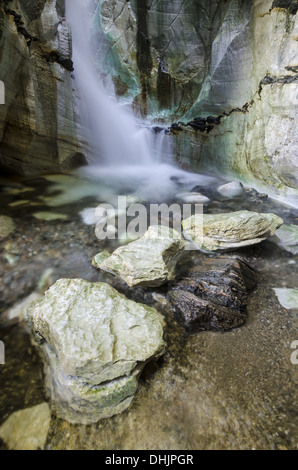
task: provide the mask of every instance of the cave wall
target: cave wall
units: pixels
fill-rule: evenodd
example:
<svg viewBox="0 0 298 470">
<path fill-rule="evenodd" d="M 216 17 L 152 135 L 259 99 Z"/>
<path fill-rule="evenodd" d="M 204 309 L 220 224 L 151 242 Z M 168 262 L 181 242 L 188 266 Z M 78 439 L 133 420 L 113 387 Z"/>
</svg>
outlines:
<svg viewBox="0 0 298 470">
<path fill-rule="evenodd" d="M 213 49 L 211 63 L 220 65 L 218 70 L 212 66 L 201 92 L 186 118 L 193 119 L 195 115 L 199 116 L 208 114 L 221 115 L 220 125 L 216 125 L 209 133 L 197 131 L 189 126 L 180 131 L 174 132 L 174 139 L 180 164 L 186 166 L 198 163 L 201 168 L 215 168 L 221 173 L 240 179 L 247 184 L 251 184 L 277 198 L 298 206 L 298 147 L 297 124 L 298 100 L 298 23 L 297 18 L 298 2 L 255 0 L 251 12 L 249 31 L 250 41 L 242 44 L 238 41 L 230 44 L 225 55 L 218 54 L 217 46 Z M 229 68 L 238 69 L 239 80 L 234 90 L 227 90 L 225 84 L 229 77 Z M 220 106 L 218 96 L 223 101 Z M 238 62 L 239 50 L 241 58 Z M 219 80 L 223 81 L 222 87 Z"/>
<path fill-rule="evenodd" d="M 194 169 L 212 169 L 253 185 L 281 199 L 297 204 L 298 171 L 297 138 L 296 128 L 298 97 L 297 81 L 298 75 L 298 27 L 297 18 L 298 2 L 294 0 L 174 0 L 170 2 L 166 0 L 98 0 L 95 18 L 95 29 L 98 33 L 98 58 L 99 68 L 103 74 L 112 74 L 116 90 L 123 99 L 131 101 L 138 112 L 153 119 L 160 119 L 166 122 L 181 121 L 187 124 L 197 117 L 221 116 L 220 124 L 204 128 L 179 125 L 171 133 L 178 160 L 182 166 Z"/>
<path fill-rule="evenodd" d="M 95 30 L 97 31 L 98 57 L 99 68 L 103 74 L 111 74 L 119 96 L 133 103 L 136 111 L 143 115 L 172 121 L 177 116 L 183 116 L 191 107 L 199 94 L 209 70 L 212 46 L 231 3 L 231 0 L 103 0 L 97 0 L 98 7 L 95 16 Z"/>
<path fill-rule="evenodd" d="M 75 121 L 75 108 L 72 78 L 71 37 L 68 24 L 64 16 L 65 12 L 64 0 L 0 0 L 0 79 L 5 85 L 5 105 L 0 105 L 0 162 L 2 166 L 21 173 L 38 173 L 46 171 L 57 171 L 83 162 L 84 158 L 78 145 Z"/>
<path fill-rule="evenodd" d="M 220 124 L 204 127 L 179 124 L 170 134 L 179 163 L 184 167 L 194 169 L 211 169 L 253 185 L 284 200 L 297 202 L 298 164 L 296 127 L 298 99 L 297 83 L 298 73 L 298 43 L 298 0 L 94 0 L 93 31 L 98 69 L 103 78 L 112 79 L 119 98 L 131 103 L 135 111 L 152 122 L 162 121 L 168 124 L 179 121 L 186 124 L 198 117 L 220 116 Z M 0 160 L 2 165 L 22 172 L 59 171 L 84 162 L 83 152 L 86 147 L 77 123 L 71 53 L 71 33 L 65 15 L 64 0 L 0 0 L 0 78 L 6 85 L 5 105 L 0 105 Z"/>
</svg>

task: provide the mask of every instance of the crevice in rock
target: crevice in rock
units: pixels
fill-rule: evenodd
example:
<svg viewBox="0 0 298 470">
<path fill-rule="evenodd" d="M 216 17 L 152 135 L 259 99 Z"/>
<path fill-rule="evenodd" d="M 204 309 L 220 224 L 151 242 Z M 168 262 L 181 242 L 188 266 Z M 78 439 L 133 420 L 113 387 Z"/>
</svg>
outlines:
<svg viewBox="0 0 298 470">
<path fill-rule="evenodd" d="M 46 52 L 43 51 L 42 57 L 46 59 L 47 62 L 52 63 L 56 62 L 57 63 L 70 72 L 74 71 L 73 62 L 71 59 L 67 58 L 61 57 L 56 51 Z"/>
<path fill-rule="evenodd" d="M 9 8 L 8 5 L 11 0 L 1 0 L 4 6 L 4 10 L 6 14 L 11 15 L 13 18 L 18 32 L 23 35 L 27 43 L 27 46 L 30 47 L 31 43 L 35 42 L 39 43 L 39 46 L 42 53 L 42 57 L 48 61 L 46 62 L 52 63 L 56 62 L 71 73 L 74 69 L 72 59 L 61 57 L 57 51 L 52 51 L 48 52 L 44 50 L 40 44 L 39 38 L 30 34 L 26 28 L 23 20 L 21 15 L 15 11 Z"/>
<path fill-rule="evenodd" d="M 141 87 L 141 96 L 142 104 L 141 108 L 145 116 L 147 113 L 147 98 L 149 90 L 148 78 L 150 77 L 151 71 L 153 67 L 153 60 L 152 62 L 150 43 L 148 33 L 147 19 L 148 9 L 147 0 L 137 0 L 137 64 L 139 71 L 140 75 Z"/>
<path fill-rule="evenodd" d="M 284 84 L 289 84 L 293 83 L 298 80 L 298 67 L 292 67 L 288 66 L 290 67 L 286 67 L 286 70 L 292 71 L 296 73 L 296 75 L 285 75 L 278 77 L 268 74 L 260 81 L 258 93 L 260 98 L 263 88 L 263 86 L 270 85 L 277 83 Z"/>
<path fill-rule="evenodd" d="M 184 130 L 181 126 L 186 127 L 190 127 L 196 131 L 209 134 L 214 128 L 216 126 L 220 125 L 222 117 L 227 117 L 237 112 L 245 113 L 249 112 L 249 110 L 254 104 L 256 100 L 252 99 L 246 103 L 240 108 L 234 108 L 228 112 L 224 112 L 217 116 L 201 117 L 197 117 L 190 121 L 186 123 L 181 121 L 172 124 L 168 131 L 174 133 L 179 132 Z M 264 86 L 275 84 L 290 84 L 298 81 L 298 66 L 287 66 L 286 70 L 296 73 L 296 75 L 285 75 L 278 77 L 268 74 L 261 80 L 259 84 L 259 88 L 256 94 L 261 98 L 262 91 Z"/>
</svg>

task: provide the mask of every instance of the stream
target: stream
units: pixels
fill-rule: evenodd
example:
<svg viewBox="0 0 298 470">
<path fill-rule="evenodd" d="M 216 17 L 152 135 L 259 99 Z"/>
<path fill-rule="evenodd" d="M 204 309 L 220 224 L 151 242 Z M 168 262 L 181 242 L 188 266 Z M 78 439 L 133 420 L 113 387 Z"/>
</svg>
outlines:
<svg viewBox="0 0 298 470">
<path fill-rule="evenodd" d="M 0 402 L 0 425 L 14 412 L 46 401 L 43 386 L 43 367 L 36 351 L 31 345 L 28 327 L 16 317 L 8 316 L 13 306 L 34 292 L 42 291 L 62 277 L 107 282 L 133 300 L 154 306 L 164 315 L 165 327 L 166 353 L 158 362 L 147 366 L 142 376 L 136 397 L 129 409 L 122 414 L 90 426 L 72 425 L 52 417 L 46 445 L 47 449 L 192 449 L 265 448 L 282 449 L 295 447 L 296 417 L 295 404 L 297 373 L 291 362 L 291 343 L 297 338 L 297 311 L 283 309 L 274 293 L 273 287 L 297 288 L 297 256 L 284 250 L 269 240 L 257 245 L 239 250 L 259 273 L 258 287 L 252 294 L 248 307 L 248 320 L 243 327 L 224 333 L 207 331 L 191 334 L 186 331 L 171 307 L 165 300 L 166 288 L 129 288 L 123 281 L 95 269 L 91 263 L 91 258 L 102 249 L 114 250 L 119 244 L 119 240 L 101 241 L 96 238 L 94 225 L 86 225 L 80 214 L 84 209 L 97 206 L 103 200 L 106 188 L 76 175 L 51 175 L 33 179 L 27 178 L 1 179 L 1 214 L 13 217 L 16 228 L 0 245 L 1 268 L 0 325 L 0 337 L 6 348 L 6 364 L 0 368 L 2 392 Z M 276 202 L 247 188 L 241 196 L 231 199 L 216 194 L 215 188 L 220 180 L 213 176 L 213 184 L 203 187 L 211 202 L 203 207 L 205 213 L 228 212 L 243 209 L 271 212 L 281 216 L 286 223 L 297 224 L 298 212 L 294 209 Z M 211 255 L 195 251 L 188 254 L 183 264 L 198 264 Z M 64 218 L 46 221 L 46 214 Z M 192 186 L 183 188 L 193 190 Z"/>
</svg>

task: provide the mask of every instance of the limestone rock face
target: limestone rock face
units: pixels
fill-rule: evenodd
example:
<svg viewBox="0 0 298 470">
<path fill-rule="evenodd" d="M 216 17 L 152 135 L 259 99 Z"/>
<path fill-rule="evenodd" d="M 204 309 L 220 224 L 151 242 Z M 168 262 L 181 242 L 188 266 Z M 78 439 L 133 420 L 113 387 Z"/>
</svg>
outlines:
<svg viewBox="0 0 298 470">
<path fill-rule="evenodd" d="M 184 250 L 185 244 L 180 235 L 174 230 L 161 226 L 150 226 L 148 230 L 142 238 L 119 248 L 107 259 L 97 267 L 103 270 L 111 273 L 124 279 L 130 287 L 137 286 L 159 286 L 163 284 L 173 277 L 176 264 Z M 96 256 L 94 262 L 96 266 Z"/>
<path fill-rule="evenodd" d="M 187 126 L 188 131 L 174 133 L 173 139 L 182 164 L 193 167 L 214 169 L 231 177 L 239 179 L 245 184 L 253 185 L 260 191 L 298 206 L 298 165 L 296 121 L 298 105 L 298 74 L 297 63 L 298 45 L 297 41 L 298 29 L 297 2 L 286 1 L 258 0 L 243 2 L 236 0 L 230 3 L 220 31 L 212 45 L 209 61 L 210 66 L 200 92 L 191 108 L 182 119 L 186 123 L 198 116 L 221 116 L 220 123 L 213 126 L 209 133 L 197 131 Z"/>
<path fill-rule="evenodd" d="M 189 0 L 154 1 L 132 0 L 97 0 L 98 7 L 94 18 L 99 40 L 98 46 L 101 69 L 112 74 L 118 95 L 131 99 L 142 112 L 172 118 L 178 114 L 183 115 L 192 105 L 199 93 L 209 68 L 212 45 L 217 36 L 226 13 L 233 1 L 229 0 L 227 2 L 202 0 L 197 1 Z M 245 38 L 244 27 L 240 33 Z"/>
<path fill-rule="evenodd" d="M 62 371 L 57 357 L 52 351 L 50 347 L 47 345 L 43 347 L 43 356 L 45 364 L 45 381 L 47 395 L 51 398 L 51 405 L 53 410 L 59 418 L 63 419 L 71 423 L 78 423 L 87 425 L 98 422 L 101 418 L 108 418 L 125 410 L 131 403 L 138 387 L 138 380 L 142 367 L 136 368 L 131 375 L 122 377 L 100 385 L 94 386 L 90 386 L 83 378 L 65 375 Z"/>
<path fill-rule="evenodd" d="M 274 214 L 259 213 L 247 211 L 238 211 L 238 212 L 223 214 L 205 214 L 192 216 L 182 222 L 185 237 L 194 242 L 199 249 L 211 251 L 230 249 L 257 244 L 273 235 L 277 229 L 283 224 L 283 220 Z"/>
<path fill-rule="evenodd" d="M 69 26 L 64 15 L 64 0 L 36 0 L 28 2 L 24 0 L 4 0 L 0 6 L 0 80 L 5 84 L 5 104 L 0 106 L 0 161 L 2 165 L 20 173 L 37 173 L 50 170 L 55 171 L 68 168 L 84 162 L 84 158 L 77 141 L 74 100 L 71 72 L 73 68 L 71 57 L 71 38 Z"/>
<path fill-rule="evenodd" d="M 255 187 L 262 191 L 298 206 L 298 167 L 296 121 L 298 101 L 297 80 L 298 29 L 297 0 L 229 0 L 225 1 L 191 0 L 154 1 L 132 0 L 98 0 L 94 20 L 100 69 L 103 73 L 112 75 L 117 95 L 131 101 L 134 107 L 150 117 L 158 117 L 168 122 L 181 121 L 187 123 L 197 117 L 213 117 L 213 124 L 196 132 L 189 126 L 185 132 L 173 132 L 172 136 L 180 162 L 192 168 L 213 169 Z"/>
<path fill-rule="evenodd" d="M 71 280 L 61 279 L 47 291 L 44 298 L 29 309 L 28 316 L 35 339 L 39 344 L 45 363 L 47 389 L 57 415 L 69 421 L 87 424 L 120 412 L 129 405 L 137 388 L 138 378 L 146 362 L 151 359 L 158 358 L 163 352 L 163 331 L 158 314 L 155 309 L 128 300 L 107 284 L 99 283 L 91 283 L 78 279 Z"/>
</svg>

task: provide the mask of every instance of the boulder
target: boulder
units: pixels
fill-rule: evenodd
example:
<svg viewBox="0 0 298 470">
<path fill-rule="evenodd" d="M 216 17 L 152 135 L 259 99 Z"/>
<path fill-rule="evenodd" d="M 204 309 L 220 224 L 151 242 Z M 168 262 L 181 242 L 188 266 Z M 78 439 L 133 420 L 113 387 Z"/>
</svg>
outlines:
<svg viewBox="0 0 298 470">
<path fill-rule="evenodd" d="M 111 256 L 98 266 L 102 270 L 111 273 L 123 279 L 130 287 L 139 286 L 159 286 L 163 284 L 174 277 L 176 264 L 184 250 L 185 242 L 181 239 L 181 235 L 176 231 L 163 226 L 150 226 L 148 230 L 142 238 L 119 248 Z M 96 265 L 96 256 L 93 261 Z"/>
<path fill-rule="evenodd" d="M 242 184 L 236 181 L 235 181 L 223 185 L 218 188 L 218 192 L 223 196 L 229 198 L 231 198 L 239 196 L 243 193 L 243 188 Z"/>
<path fill-rule="evenodd" d="M 65 375 L 62 371 L 61 366 L 57 357 L 49 346 L 45 345 L 43 348 L 43 357 L 45 365 L 45 383 L 47 395 L 51 398 L 51 406 L 53 411 L 58 417 L 67 421 L 73 424 L 81 424 L 88 425 L 95 423 L 104 418 L 108 418 L 125 410 L 131 403 L 138 387 L 138 379 L 142 370 L 143 366 L 138 367 L 128 376 L 118 377 L 120 378 L 95 386 L 90 386 L 83 378 Z"/>
<path fill-rule="evenodd" d="M 247 211 L 232 212 L 234 213 L 194 215 L 182 222 L 185 238 L 193 242 L 198 249 L 209 251 L 232 249 L 256 244 L 261 242 L 272 236 L 279 227 L 283 224 L 283 220 L 279 217 L 273 214 L 268 213 L 259 213 Z"/>
<path fill-rule="evenodd" d="M 147 361 L 157 358 L 162 354 L 164 346 L 163 339 L 163 330 L 156 310 L 127 299 L 106 283 L 92 283 L 79 279 L 60 279 L 46 293 L 43 299 L 28 309 L 28 317 L 35 339 L 41 350 L 45 363 L 46 380 L 47 388 L 57 415 L 69 421 L 87 424 L 117 413 L 128 406 L 137 387 L 137 379 Z"/>
<path fill-rule="evenodd" d="M 186 327 L 192 330 L 229 330 L 241 326 L 245 321 L 247 317 L 246 308 L 248 301 L 249 294 L 256 285 L 257 281 L 256 272 L 248 264 L 245 259 L 233 256 L 231 257 L 212 258 L 206 260 L 202 265 L 192 268 L 177 283 L 173 284 L 172 289 L 169 294 L 170 301 L 179 315 Z"/>
</svg>

